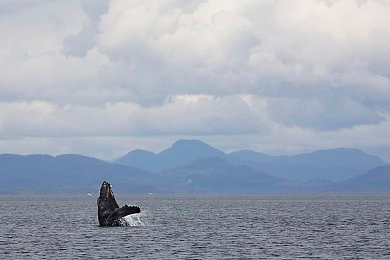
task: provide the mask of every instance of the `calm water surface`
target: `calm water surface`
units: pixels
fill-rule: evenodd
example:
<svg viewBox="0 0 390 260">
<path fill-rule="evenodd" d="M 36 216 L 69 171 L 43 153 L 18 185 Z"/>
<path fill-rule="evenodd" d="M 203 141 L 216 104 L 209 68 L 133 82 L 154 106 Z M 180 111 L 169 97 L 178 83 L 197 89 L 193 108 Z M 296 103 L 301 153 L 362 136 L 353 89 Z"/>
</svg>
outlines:
<svg viewBox="0 0 390 260">
<path fill-rule="evenodd" d="M 117 194 L 118 204 L 135 204 L 141 207 L 142 213 L 129 219 L 132 226 L 127 227 L 101 228 L 97 226 L 97 210 L 96 197 L 51 197 L 47 198 L 9 197 L 0 197 L 0 259 L 188 259 L 358 259 L 390 259 L 390 196 L 251 196 L 247 197 L 227 196 L 223 197 L 211 196 L 207 197 L 175 196 L 121 196 Z"/>
</svg>

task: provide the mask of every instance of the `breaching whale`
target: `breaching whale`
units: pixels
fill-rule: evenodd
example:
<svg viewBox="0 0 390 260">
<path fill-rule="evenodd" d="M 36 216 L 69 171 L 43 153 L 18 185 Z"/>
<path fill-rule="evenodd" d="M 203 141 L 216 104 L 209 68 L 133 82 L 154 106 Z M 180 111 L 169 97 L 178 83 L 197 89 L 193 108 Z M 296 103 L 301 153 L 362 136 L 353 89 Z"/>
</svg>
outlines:
<svg viewBox="0 0 390 260">
<path fill-rule="evenodd" d="M 113 194 L 111 185 L 106 181 L 104 181 L 101 186 L 100 191 L 100 195 L 97 201 L 98 209 L 98 220 L 100 226 L 126 226 L 127 222 L 122 218 L 128 215 L 136 213 L 140 213 L 140 208 L 137 206 L 128 206 L 126 205 L 120 208 L 117 203 Z"/>
</svg>

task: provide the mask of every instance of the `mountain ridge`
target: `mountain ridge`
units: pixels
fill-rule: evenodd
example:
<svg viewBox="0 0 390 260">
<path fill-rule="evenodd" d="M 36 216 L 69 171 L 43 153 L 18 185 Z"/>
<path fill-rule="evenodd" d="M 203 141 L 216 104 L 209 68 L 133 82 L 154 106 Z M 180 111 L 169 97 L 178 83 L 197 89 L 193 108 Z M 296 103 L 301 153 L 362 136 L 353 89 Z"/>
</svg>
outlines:
<svg viewBox="0 0 390 260">
<path fill-rule="evenodd" d="M 275 156 L 249 150 L 242 150 L 229 153 L 226 153 L 198 140 L 179 140 L 170 147 L 163 151 L 155 154 L 151 152 L 143 150 L 143 154 L 135 157 L 136 149 L 114 162 L 140 168 L 156 173 L 187 164 L 193 161 L 201 158 L 210 157 L 217 157 L 225 159 L 231 162 L 246 165 L 266 172 L 276 177 L 285 178 L 293 180 L 307 181 L 319 179 L 327 179 L 330 181 L 341 181 L 361 174 L 377 166 L 386 165 L 378 156 L 374 156 L 354 148 L 338 148 L 321 150 L 289 156 L 285 155 Z"/>
<path fill-rule="evenodd" d="M 274 156 L 248 150 L 226 153 L 198 140 L 180 140 L 170 147 L 157 154 L 144 150 L 135 150 L 128 153 L 133 161 L 143 164 L 153 165 L 157 171 L 151 172 L 140 167 L 132 166 L 100 160 L 92 157 L 74 154 L 53 155 L 37 154 L 27 155 L 5 154 L 0 155 L 0 194 L 69 193 L 83 194 L 96 192 L 101 182 L 107 180 L 114 184 L 116 191 L 123 193 L 246 193 L 327 192 L 390 192 L 386 185 L 390 186 L 389 178 L 390 174 L 390 166 L 386 165 L 377 157 L 356 149 L 343 148 L 323 150 L 291 156 Z M 353 168 L 355 160 L 357 167 Z"/>
<path fill-rule="evenodd" d="M 186 140 L 182 139 L 177 141 L 170 147 L 158 153 L 154 153 L 146 150 L 135 150 L 131 151 L 126 155 L 115 161 L 115 163 L 138 167 L 153 172 L 157 172 L 189 163 L 194 160 L 204 157 L 224 157 L 226 154 L 219 150 L 214 148 L 207 144 L 198 140 Z"/>
<path fill-rule="evenodd" d="M 157 191 L 154 187 L 147 185 L 148 179 L 153 178 L 153 174 L 147 172 L 141 169 L 117 164 L 113 164 L 91 157 L 74 154 L 67 154 L 55 156 L 47 155 L 26 155 L 2 154 L 0 157 L 0 193 L 39 193 L 44 192 L 54 193 L 58 192 L 71 193 L 75 192 L 80 193 L 93 192 L 100 184 L 103 180 L 108 179 L 115 181 L 120 184 L 119 190 L 137 193 L 149 191 Z"/>
</svg>

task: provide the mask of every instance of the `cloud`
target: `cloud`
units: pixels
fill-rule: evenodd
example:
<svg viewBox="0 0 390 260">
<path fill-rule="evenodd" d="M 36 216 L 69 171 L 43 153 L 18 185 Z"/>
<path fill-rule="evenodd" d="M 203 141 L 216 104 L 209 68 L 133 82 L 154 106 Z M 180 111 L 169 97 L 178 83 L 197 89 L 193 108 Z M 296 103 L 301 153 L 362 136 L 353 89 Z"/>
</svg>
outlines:
<svg viewBox="0 0 390 260">
<path fill-rule="evenodd" d="M 168 96 L 189 93 L 214 95 L 218 96 L 246 94 L 275 98 L 291 99 L 288 103 L 299 103 L 303 99 L 317 100 L 323 111 L 294 122 L 300 126 L 327 129 L 350 127 L 355 125 L 380 122 L 381 118 L 377 111 L 386 108 L 378 107 L 378 100 L 390 100 L 389 74 L 384 68 L 388 66 L 390 54 L 386 52 L 390 39 L 382 35 L 389 35 L 389 7 L 378 1 L 307 1 L 303 4 L 275 1 L 202 1 L 189 12 L 175 1 L 160 2 L 152 1 L 135 2 L 117 1 L 111 3 L 109 12 L 103 17 L 98 42 L 99 50 L 123 67 L 117 78 L 123 89 L 131 90 L 130 99 L 141 104 L 164 102 Z M 330 113 L 335 107 L 355 113 L 350 121 L 351 114 L 337 114 L 337 118 L 331 119 L 337 113 Z M 295 110 L 287 113 L 286 117 L 304 117 L 304 114 L 295 114 Z M 357 111 L 351 111 L 352 103 Z"/>
<path fill-rule="evenodd" d="M 347 98 L 340 100 L 336 97 L 330 100 L 322 99 L 309 99 L 311 98 L 302 99 L 272 98 L 268 100 L 269 108 L 272 117 L 275 121 L 288 126 L 298 126 L 311 129 L 320 130 L 332 130 L 336 129 L 347 128 L 358 125 L 371 124 L 376 124 L 387 119 L 385 117 L 373 109 L 371 109 L 354 100 Z"/>
<path fill-rule="evenodd" d="M 167 105 L 151 107 L 143 107 L 135 103 L 108 103 L 100 107 L 95 107 L 75 105 L 65 105 L 61 106 L 51 103 L 39 101 L 0 103 L 0 139 L 13 139 L 21 136 L 36 137 L 42 137 L 113 136 L 181 135 L 213 135 L 246 134 L 263 132 L 266 128 L 258 110 L 253 109 L 241 96 L 218 98 L 210 96 L 188 96 L 173 96 Z"/>
<path fill-rule="evenodd" d="M 362 143 L 360 135 L 388 131 L 390 114 L 390 52 L 390 4 L 385 0 L 340 0 L 300 1 L 242 0 L 169 0 L 165 1 L 107 0 L 98 2 L 89 0 L 49 1 L 19 1 L 1 0 L 0 5 L 0 137 L 3 142 L 35 138 L 69 138 L 73 139 L 90 137 L 121 138 L 161 136 L 167 142 L 181 136 L 192 136 L 205 138 L 212 143 L 234 142 L 226 147 L 239 146 L 241 142 L 251 144 L 250 139 L 267 142 L 268 151 L 277 151 L 270 146 L 285 150 L 306 149 L 305 138 L 312 135 L 309 145 L 315 146 L 326 145 L 320 139 L 325 136 L 343 141 L 347 130 L 353 133 L 346 144 L 370 147 L 370 143 Z M 296 137 L 296 143 L 286 140 L 283 135 Z M 74 150 L 81 149 L 75 143 Z M 370 138 L 373 144 L 378 142 Z"/>
<path fill-rule="evenodd" d="M 100 16 L 106 13 L 108 9 L 108 0 L 102 0 L 97 2 L 90 0 L 81 0 L 81 5 L 83 10 L 88 17 L 88 21 L 83 24 L 82 30 L 76 34 L 70 36 L 66 38 L 63 42 L 64 54 L 72 56 L 81 57 L 86 56 L 88 50 L 93 48 L 96 44 L 96 38 L 99 32 Z"/>
</svg>

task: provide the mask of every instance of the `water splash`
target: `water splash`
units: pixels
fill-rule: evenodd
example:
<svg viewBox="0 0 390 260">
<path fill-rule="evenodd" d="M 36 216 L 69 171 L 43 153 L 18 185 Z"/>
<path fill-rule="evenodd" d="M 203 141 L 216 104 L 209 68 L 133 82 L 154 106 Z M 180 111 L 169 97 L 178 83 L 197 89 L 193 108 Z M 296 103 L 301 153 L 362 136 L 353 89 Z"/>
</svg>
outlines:
<svg viewBox="0 0 390 260">
<path fill-rule="evenodd" d="M 134 214 L 126 216 L 124 218 L 127 223 L 128 226 L 145 226 L 145 224 L 141 221 L 140 216 L 140 214 Z"/>
</svg>

